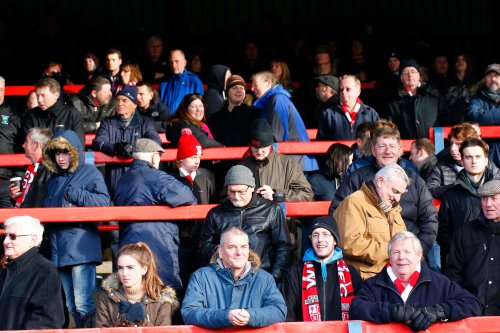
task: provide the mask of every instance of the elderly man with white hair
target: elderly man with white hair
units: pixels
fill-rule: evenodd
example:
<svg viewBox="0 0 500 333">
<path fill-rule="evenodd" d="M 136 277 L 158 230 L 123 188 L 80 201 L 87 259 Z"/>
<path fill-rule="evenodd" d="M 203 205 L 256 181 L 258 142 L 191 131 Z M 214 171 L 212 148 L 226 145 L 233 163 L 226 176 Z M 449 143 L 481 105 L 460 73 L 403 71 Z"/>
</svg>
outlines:
<svg viewBox="0 0 500 333">
<path fill-rule="evenodd" d="M 5 255 L 0 264 L 0 330 L 28 330 L 56 328 L 61 328 L 64 322 L 64 307 L 61 292 L 61 285 L 56 267 L 49 261 L 39 254 L 38 249 L 41 242 L 44 229 L 39 220 L 29 216 L 17 216 L 5 220 L 5 233 L 0 237 L 3 241 Z"/>
<path fill-rule="evenodd" d="M 481 314 L 481 307 L 479 301 L 471 294 L 456 283 L 451 281 L 445 276 L 430 270 L 423 259 L 421 242 L 412 232 L 399 232 L 393 236 L 389 243 L 388 251 L 390 262 L 382 271 L 374 277 L 367 280 L 352 302 L 349 314 L 351 320 L 364 320 L 379 323 L 401 323 L 405 324 L 415 331 L 423 331 L 436 322 L 454 321 Z"/>
<path fill-rule="evenodd" d="M 350 195 L 342 201 L 334 213 L 339 231 L 339 247 L 343 249 L 345 261 L 357 269 L 364 280 L 380 272 L 388 260 L 387 249 L 388 243 L 392 236 L 399 231 L 407 231 L 406 226 L 401 214 L 400 200 L 403 193 L 405 193 L 410 181 L 404 169 L 397 164 L 393 163 L 385 166 L 376 173 L 373 180 L 365 182 L 359 190 Z"/>
</svg>

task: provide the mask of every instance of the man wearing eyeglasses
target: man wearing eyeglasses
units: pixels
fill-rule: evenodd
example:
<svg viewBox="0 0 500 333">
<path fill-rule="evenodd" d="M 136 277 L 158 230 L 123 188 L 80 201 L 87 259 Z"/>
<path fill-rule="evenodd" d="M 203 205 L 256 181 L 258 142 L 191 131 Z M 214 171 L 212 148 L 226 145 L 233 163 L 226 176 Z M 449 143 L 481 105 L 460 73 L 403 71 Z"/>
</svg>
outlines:
<svg viewBox="0 0 500 333">
<path fill-rule="evenodd" d="M 190 188 L 166 173 L 158 169 L 161 155 L 165 150 L 154 141 L 149 139 L 138 139 L 135 143 L 133 149 L 133 161 L 129 169 L 121 178 L 116 189 L 115 202 L 116 206 L 134 206 L 167 205 L 173 207 L 196 204 L 197 200 Z M 134 223 L 120 222 L 119 243 L 120 248 L 128 244 L 132 244 L 141 241 L 146 243 L 157 257 L 160 277 L 165 284 L 179 291 L 182 287 L 180 274 L 178 251 L 179 241 L 179 228 L 175 223 L 164 221 L 151 222 L 145 221 Z"/>
<path fill-rule="evenodd" d="M 339 238 L 337 227 L 334 219 L 330 216 L 323 216 L 314 219 L 309 230 L 309 237 L 311 246 L 306 251 L 301 262 L 294 264 L 288 272 L 283 276 L 282 290 L 287 306 L 287 321 L 315 321 L 338 320 L 349 320 L 348 315 L 350 304 L 354 295 L 361 286 L 362 280 L 359 274 L 353 266 L 345 263 L 341 249 L 337 246 Z"/>
<path fill-rule="evenodd" d="M 224 185 L 227 194 L 228 200 L 222 204 L 210 210 L 207 215 L 201 237 L 200 252 L 207 263 L 214 253 L 224 230 L 234 226 L 240 227 L 249 234 L 250 248 L 261 257 L 261 267 L 272 274 L 276 281 L 280 279 L 283 271 L 292 263 L 292 247 L 289 232 L 282 209 L 275 203 L 255 193 L 255 180 L 251 170 L 242 165 L 235 165 L 227 172 Z"/>
<path fill-rule="evenodd" d="M 386 114 L 381 117 L 392 121 L 396 124 L 401 133 L 401 139 L 416 139 L 428 137 L 428 129 L 435 126 L 452 125 L 447 119 L 449 116 L 449 110 L 445 99 L 437 92 L 431 89 L 422 81 L 418 64 L 414 59 L 405 59 L 400 62 L 400 77 L 402 85 L 399 91 L 399 97 L 395 100 L 389 103 Z"/>
<path fill-rule="evenodd" d="M 61 292 L 61 284 L 56 266 L 39 254 L 38 249 L 41 243 L 44 229 L 39 220 L 29 216 L 15 216 L 4 221 L 6 227 L 5 232 L 0 238 L 3 242 L 5 257 L 0 264 L 0 330 L 33 330 L 55 328 L 62 328 L 64 321 L 64 307 Z"/>
</svg>

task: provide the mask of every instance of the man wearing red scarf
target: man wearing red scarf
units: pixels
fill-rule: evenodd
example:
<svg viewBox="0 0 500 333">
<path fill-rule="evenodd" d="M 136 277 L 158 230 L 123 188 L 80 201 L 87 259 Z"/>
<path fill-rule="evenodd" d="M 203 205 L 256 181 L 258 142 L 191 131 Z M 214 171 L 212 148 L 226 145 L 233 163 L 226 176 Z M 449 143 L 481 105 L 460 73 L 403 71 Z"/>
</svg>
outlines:
<svg viewBox="0 0 500 333">
<path fill-rule="evenodd" d="M 325 216 L 314 219 L 308 235 L 312 246 L 306 250 L 302 262 L 295 264 L 283 278 L 282 290 L 287 306 L 287 321 L 314 321 L 337 320 L 348 320 L 349 308 L 354 295 L 360 289 L 362 282 L 361 277 L 354 267 L 345 263 L 342 258 L 342 250 L 336 246 L 339 238 L 336 224 L 332 216 Z"/>
</svg>

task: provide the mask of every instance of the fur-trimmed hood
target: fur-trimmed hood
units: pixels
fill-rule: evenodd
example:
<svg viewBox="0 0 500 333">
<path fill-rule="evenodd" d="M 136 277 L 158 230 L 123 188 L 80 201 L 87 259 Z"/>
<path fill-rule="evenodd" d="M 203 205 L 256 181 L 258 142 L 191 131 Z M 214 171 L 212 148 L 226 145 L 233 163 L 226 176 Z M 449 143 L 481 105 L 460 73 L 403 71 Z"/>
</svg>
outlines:
<svg viewBox="0 0 500 333">
<path fill-rule="evenodd" d="M 71 173 L 75 172 L 79 165 L 84 163 L 84 155 L 83 148 L 77 134 L 73 131 L 68 130 L 56 133 L 52 139 L 45 145 L 43 153 L 43 164 L 52 172 L 57 174 L 62 172 L 55 160 L 55 153 L 58 151 L 67 151 L 71 154 L 69 172 Z"/>
<path fill-rule="evenodd" d="M 123 293 L 120 286 L 119 279 L 115 273 L 107 277 L 102 283 L 102 289 L 108 293 L 109 296 L 112 293 L 116 295 L 123 295 Z M 176 296 L 176 293 L 174 289 L 166 285 L 162 290 L 160 297 L 159 302 L 164 303 L 166 302 L 172 304 L 172 310 L 175 310 L 179 308 L 180 304 Z M 144 295 L 144 299 L 152 302 L 156 301 Z M 110 297 L 114 299 L 111 295 Z"/>
</svg>

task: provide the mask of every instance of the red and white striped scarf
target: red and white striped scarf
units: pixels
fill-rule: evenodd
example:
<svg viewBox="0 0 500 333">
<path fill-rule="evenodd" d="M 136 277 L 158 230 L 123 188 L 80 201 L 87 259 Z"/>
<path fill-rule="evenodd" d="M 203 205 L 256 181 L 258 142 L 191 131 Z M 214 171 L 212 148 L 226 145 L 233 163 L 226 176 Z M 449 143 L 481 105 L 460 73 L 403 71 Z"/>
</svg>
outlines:
<svg viewBox="0 0 500 333">
<path fill-rule="evenodd" d="M 415 271 L 411 276 L 406 287 L 403 284 L 396 276 L 392 268 L 390 263 L 388 263 L 387 266 L 387 273 L 391 280 L 395 285 L 403 300 L 406 304 L 406 302 L 411 291 L 415 285 L 418 280 L 420 273 L 421 267 L 420 263 Z"/>
<path fill-rule="evenodd" d="M 347 105 L 346 104 L 342 104 L 341 106 L 352 128 L 358 112 L 361 106 L 361 101 L 358 96 L 355 105 L 352 112 L 350 111 L 349 110 Z"/>
</svg>

